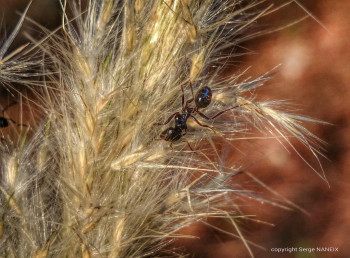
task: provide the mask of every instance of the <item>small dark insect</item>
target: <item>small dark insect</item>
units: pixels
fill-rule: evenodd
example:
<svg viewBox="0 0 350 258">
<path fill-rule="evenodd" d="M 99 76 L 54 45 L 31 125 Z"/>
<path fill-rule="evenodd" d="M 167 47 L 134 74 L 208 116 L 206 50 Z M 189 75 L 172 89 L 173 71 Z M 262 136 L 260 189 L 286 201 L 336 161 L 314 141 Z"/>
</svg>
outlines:
<svg viewBox="0 0 350 258">
<path fill-rule="evenodd" d="M 209 128 L 215 132 L 214 128 L 204 124 L 200 123 L 194 115 L 197 114 L 207 120 L 212 120 L 216 118 L 225 112 L 235 108 L 237 108 L 237 106 L 221 111 L 214 116 L 210 118 L 203 114 L 199 109 L 206 108 L 211 102 L 212 96 L 212 92 L 210 88 L 206 86 L 199 89 L 194 97 L 193 91 L 192 84 L 190 83 L 192 98 L 184 102 L 184 90 L 181 84 L 182 94 L 182 112 L 176 112 L 169 117 L 164 123 L 158 123 L 155 125 L 167 125 L 174 117 L 175 123 L 175 127 L 170 127 L 166 129 L 161 133 L 160 138 L 166 141 L 170 142 L 170 146 L 172 149 L 172 143 L 178 141 L 183 136 L 187 134 L 187 121 L 190 117 L 200 126 L 204 127 Z M 189 105 L 194 99 L 195 107 L 189 107 Z M 188 144 L 191 150 L 193 148 Z"/>
<path fill-rule="evenodd" d="M 8 122 L 11 122 L 17 125 L 18 126 L 27 126 L 25 125 L 16 123 L 13 119 L 4 117 L 5 116 L 0 116 L 0 128 L 5 128 L 9 126 L 11 124 Z M 17 103 L 12 103 L 14 104 L 11 104 L 5 108 L 0 112 L 4 115 L 6 114 L 4 114 L 7 109 L 16 104 Z"/>
<path fill-rule="evenodd" d="M 8 119 L 7 119 L 4 117 L 0 117 L 0 128 L 4 128 L 9 126 L 9 124 Z"/>
</svg>

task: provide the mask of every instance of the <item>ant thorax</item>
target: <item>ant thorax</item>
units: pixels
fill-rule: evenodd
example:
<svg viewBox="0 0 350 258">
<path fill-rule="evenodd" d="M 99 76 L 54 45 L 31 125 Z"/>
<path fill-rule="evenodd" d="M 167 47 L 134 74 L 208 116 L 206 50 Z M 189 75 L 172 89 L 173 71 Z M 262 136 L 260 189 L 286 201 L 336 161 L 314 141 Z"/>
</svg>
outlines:
<svg viewBox="0 0 350 258">
<path fill-rule="evenodd" d="M 180 114 L 175 115 L 175 128 L 180 128 L 182 130 L 187 130 L 187 121 L 191 114 L 194 113 L 195 109 L 193 108 L 186 107 L 182 112 L 182 114 L 178 113 Z"/>
<path fill-rule="evenodd" d="M 188 112 L 184 112 L 181 114 L 177 114 L 175 117 L 175 128 L 178 128 L 182 130 L 187 130 L 187 125 L 186 123 L 189 115 Z"/>
</svg>

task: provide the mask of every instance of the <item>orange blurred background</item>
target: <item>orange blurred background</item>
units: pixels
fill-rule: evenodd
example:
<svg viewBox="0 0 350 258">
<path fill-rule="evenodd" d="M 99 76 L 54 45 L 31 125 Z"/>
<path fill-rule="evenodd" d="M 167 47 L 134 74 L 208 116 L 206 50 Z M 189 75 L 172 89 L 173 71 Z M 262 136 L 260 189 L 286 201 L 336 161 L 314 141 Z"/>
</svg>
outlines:
<svg viewBox="0 0 350 258">
<path fill-rule="evenodd" d="M 330 125 L 311 123 L 304 123 L 305 127 L 326 142 L 324 153 L 328 159 L 320 158 L 329 186 L 289 147 L 289 154 L 277 141 L 259 140 L 254 143 L 260 152 L 251 155 L 250 159 L 259 161 L 248 168 L 249 172 L 263 181 L 266 185 L 306 211 L 306 214 L 297 209 L 290 211 L 252 201 L 243 208 L 245 214 L 254 214 L 256 219 L 273 224 L 272 226 L 261 223 L 242 224 L 242 230 L 247 239 L 261 246 L 266 250 L 251 246 L 256 257 L 350 257 L 350 174 L 347 170 L 350 166 L 350 130 L 349 126 L 350 110 L 350 20 L 350 1 L 318 0 L 300 1 L 320 22 L 309 17 L 295 25 L 250 41 L 245 46 L 254 53 L 240 60 L 238 71 L 251 66 L 248 75 L 255 76 L 261 75 L 281 64 L 276 74 L 257 95 L 262 99 L 270 100 L 274 99 L 297 103 L 298 113 L 330 123 Z M 203 251 L 196 257 L 250 257 L 241 240 L 229 239 L 224 242 L 216 241 L 211 244 L 205 244 L 206 248 L 200 247 Z M 288 6 L 262 19 L 263 26 L 282 27 L 289 24 L 306 14 L 297 4 L 293 3 Z M 315 160 L 296 140 L 291 141 L 305 158 L 317 168 Z M 275 253 L 272 248 L 294 247 L 298 250 L 290 253 Z M 316 248 L 318 247 L 334 247 L 333 251 L 302 251 L 298 248 Z M 257 189 L 264 196 L 269 196 L 264 189 Z M 277 200 L 276 196 L 271 195 L 272 200 Z M 283 1 L 273 1 L 278 5 Z"/>
</svg>

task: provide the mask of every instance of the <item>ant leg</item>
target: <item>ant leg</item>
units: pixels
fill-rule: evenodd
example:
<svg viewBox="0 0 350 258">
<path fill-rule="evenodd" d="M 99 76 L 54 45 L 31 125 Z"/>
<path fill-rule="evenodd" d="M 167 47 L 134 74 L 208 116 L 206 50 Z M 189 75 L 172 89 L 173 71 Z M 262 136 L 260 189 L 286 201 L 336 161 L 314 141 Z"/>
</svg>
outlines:
<svg viewBox="0 0 350 258">
<path fill-rule="evenodd" d="M 187 71 L 190 71 L 190 68 L 188 64 L 186 55 L 185 54 L 184 59 L 185 65 L 187 69 Z M 188 73 L 187 74 L 188 76 Z"/>
<path fill-rule="evenodd" d="M 212 120 L 216 118 L 226 112 L 233 109 L 240 107 L 240 105 L 236 105 L 236 106 L 230 108 L 222 111 L 218 113 L 214 116 L 209 119 Z"/>
<path fill-rule="evenodd" d="M 28 125 L 24 124 L 19 124 L 12 119 L 10 118 L 6 118 L 13 123 L 18 126 L 23 126 L 28 127 Z"/>
<path fill-rule="evenodd" d="M 187 108 L 189 103 L 190 103 L 195 99 L 193 98 L 190 99 L 186 101 L 185 108 L 183 110 Z"/>
<path fill-rule="evenodd" d="M 192 84 L 190 80 L 189 82 L 191 91 L 192 97 L 191 99 L 187 100 L 185 106 L 183 106 L 183 110 L 188 107 L 188 104 L 192 102 L 194 99 L 194 94 Z M 187 63 L 187 59 L 185 55 L 184 57 L 184 61 L 187 68 L 189 70 L 188 64 Z M 183 93 L 184 95 L 184 91 L 182 86 L 181 85 Z"/>
<path fill-rule="evenodd" d="M 172 146 L 173 142 L 171 142 L 170 141 L 169 146 L 172 150 L 174 150 Z M 163 139 L 159 138 L 154 139 L 157 141 L 163 141 Z"/>
<path fill-rule="evenodd" d="M 14 124 L 18 126 L 27 127 L 29 126 L 25 124 L 19 124 L 14 120 L 10 118 L 2 117 L 0 115 L 0 128 L 4 128 L 9 126 L 9 121 L 10 121 Z"/>
<path fill-rule="evenodd" d="M 213 127 L 206 125 L 200 123 L 197 119 L 195 119 L 197 118 L 192 115 L 190 115 L 191 118 L 195 120 L 196 123 L 200 126 L 205 127 L 211 129 L 215 134 L 216 132 Z"/>
<path fill-rule="evenodd" d="M 194 99 L 194 95 L 192 83 L 193 82 L 189 81 L 191 92 L 192 95 L 192 99 Z"/>
<path fill-rule="evenodd" d="M 232 107 L 228 109 L 221 111 L 212 117 L 210 118 L 205 115 L 199 111 L 197 109 L 196 113 L 197 113 L 202 117 L 208 120 L 213 120 L 221 115 L 226 112 L 233 109 L 240 107 L 240 105 L 238 105 L 233 107 Z"/>
<path fill-rule="evenodd" d="M 183 86 L 180 81 L 181 86 L 182 94 L 182 110 L 184 110 L 184 91 Z M 174 64 L 175 67 L 178 74 L 178 66 L 177 68 L 176 64 Z M 180 80 L 181 76 L 181 74 L 179 79 Z"/>
<path fill-rule="evenodd" d="M 170 116 L 164 123 L 156 123 L 153 125 L 165 125 L 169 123 L 175 115 L 179 114 L 179 112 L 176 112 Z"/>
<path fill-rule="evenodd" d="M 184 91 L 183 86 L 181 83 L 182 97 L 182 110 L 186 109 L 185 108 L 184 103 Z M 187 106 L 187 101 L 186 104 Z"/>
<path fill-rule="evenodd" d="M 192 96 L 192 98 L 186 101 L 186 103 L 184 106 L 184 92 L 183 85 L 181 85 L 182 93 L 183 93 L 182 98 L 182 110 L 185 110 L 188 106 L 188 104 L 192 102 L 194 99 L 194 97 L 192 85 L 190 81 L 190 85 Z"/>
<path fill-rule="evenodd" d="M 208 117 L 198 110 L 196 110 L 196 113 L 200 114 L 199 115 L 207 120 L 211 120 L 212 119 Z"/>
<path fill-rule="evenodd" d="M 191 151 L 195 151 L 194 150 L 191 146 L 187 140 L 183 139 L 182 142 L 186 142 Z"/>
<path fill-rule="evenodd" d="M 192 98 L 186 101 L 185 108 L 187 108 L 189 103 L 191 103 L 194 99 L 194 94 L 192 84 L 190 80 L 189 82 L 192 96 Z"/>
<path fill-rule="evenodd" d="M 195 151 L 194 150 L 191 146 L 187 140 L 183 139 L 182 141 L 186 142 L 191 151 Z"/>
<path fill-rule="evenodd" d="M 182 139 L 183 142 L 186 142 L 191 151 L 194 151 L 190 144 L 189 143 L 186 139 Z M 187 131 L 185 131 L 182 135 L 181 137 L 185 136 L 187 133 Z"/>
</svg>

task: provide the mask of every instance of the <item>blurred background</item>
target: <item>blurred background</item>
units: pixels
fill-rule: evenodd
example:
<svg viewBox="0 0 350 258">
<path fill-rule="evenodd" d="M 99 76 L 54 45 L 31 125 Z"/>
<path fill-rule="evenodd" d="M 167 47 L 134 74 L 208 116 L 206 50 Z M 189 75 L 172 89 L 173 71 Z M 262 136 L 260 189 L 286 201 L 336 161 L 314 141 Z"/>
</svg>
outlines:
<svg viewBox="0 0 350 258">
<path fill-rule="evenodd" d="M 249 244 L 256 257 L 350 257 L 350 174 L 348 170 L 350 163 L 350 130 L 349 126 L 350 112 L 350 1 L 344 0 L 298 0 L 316 19 L 309 17 L 291 26 L 296 21 L 307 15 L 304 9 L 294 2 L 264 17 L 254 25 L 255 30 L 270 28 L 270 33 L 241 44 L 249 54 L 235 58 L 230 73 L 241 72 L 250 67 L 245 77 L 262 75 L 280 65 L 275 71 L 275 75 L 257 94 L 258 98 L 264 100 L 285 100 L 295 104 L 296 113 L 328 122 L 330 124 L 314 123 L 305 123 L 304 126 L 327 143 L 323 147 L 326 158 L 320 158 L 328 184 L 316 173 L 289 147 L 284 148 L 278 141 L 263 139 L 243 142 L 252 150 L 244 154 L 244 162 L 249 165 L 245 170 L 268 186 L 271 191 L 253 182 L 252 178 L 242 176 L 236 180 L 246 188 L 250 189 L 264 197 L 277 202 L 281 200 L 277 193 L 296 205 L 289 210 L 253 200 L 247 200 L 239 205 L 243 213 L 254 217 L 254 222 L 241 221 L 239 225 L 245 238 L 260 247 Z M 220 220 L 211 220 L 217 229 L 194 225 L 184 231 L 200 237 L 195 239 L 179 241 L 173 246 L 191 252 L 190 257 L 250 257 L 241 240 L 232 237 L 222 233 L 219 229 L 235 230 L 230 223 Z M 43 26 L 51 30 L 58 27 L 61 21 L 60 8 L 56 1 L 35 0 L 27 15 Z M 16 11 L 22 12 L 29 1 L 0 0 L 1 41 L 17 23 L 19 17 Z M 285 248 L 283 247 L 306 248 L 328 247 L 339 248 L 334 252 L 301 252 L 281 253 L 271 252 L 272 248 Z M 322 175 L 322 170 L 309 152 L 296 141 L 291 140 L 301 155 Z M 2 88 L 0 98 L 3 107 L 16 101 L 17 95 Z M 35 37 L 41 37 L 40 29 L 26 20 L 23 30 Z M 232 149 L 227 158 L 228 165 L 236 164 L 240 143 L 237 143 L 237 149 Z M 18 107 L 14 106 L 7 110 L 7 115 L 18 122 Z M 27 41 L 21 33 L 12 46 L 12 50 Z M 282 0 L 268 0 L 266 6 L 273 1 L 277 7 L 288 1 Z M 0 133 L 2 137 L 11 132 L 12 128 L 3 128 Z M 25 87 L 18 85 L 19 91 L 25 91 Z"/>
</svg>

